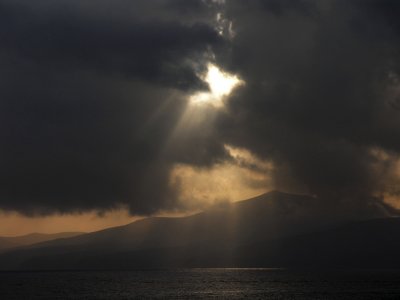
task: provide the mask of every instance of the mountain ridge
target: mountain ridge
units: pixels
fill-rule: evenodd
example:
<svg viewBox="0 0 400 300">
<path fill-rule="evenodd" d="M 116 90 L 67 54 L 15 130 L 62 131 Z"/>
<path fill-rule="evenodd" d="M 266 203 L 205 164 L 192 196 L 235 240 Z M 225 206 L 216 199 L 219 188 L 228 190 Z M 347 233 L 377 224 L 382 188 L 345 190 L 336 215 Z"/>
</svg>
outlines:
<svg viewBox="0 0 400 300">
<path fill-rule="evenodd" d="M 23 235 L 15 236 L 0 236 L 0 253 L 11 249 L 35 244 L 47 241 L 52 240 L 63 238 L 67 238 L 85 234 L 84 232 L 68 232 L 52 233 L 48 234 L 44 233 L 38 233 L 34 232 L 36 233 L 31 233 Z"/>
<path fill-rule="evenodd" d="M 320 244 L 328 244 L 320 235 L 330 236 L 342 241 L 332 230 L 340 232 L 340 226 L 349 226 L 354 223 L 362 227 L 358 235 L 363 236 L 363 232 L 370 232 L 371 219 L 380 219 L 392 229 L 388 234 L 387 247 L 393 239 L 395 248 L 397 241 L 393 236 L 393 232 L 400 232 L 399 219 L 390 220 L 378 206 L 365 211 L 358 219 L 350 218 L 351 215 L 340 216 L 336 214 L 328 215 L 323 213 L 324 203 L 321 199 L 304 195 L 294 195 L 275 191 L 246 200 L 220 206 L 213 207 L 208 210 L 189 216 L 172 218 L 164 217 L 152 217 L 135 221 L 129 224 L 68 238 L 44 242 L 32 245 L 0 255 L 0 269 L 89 269 L 151 267 L 254 266 L 277 267 L 296 265 L 302 265 L 302 261 L 311 265 L 319 257 L 320 265 L 325 265 L 319 253 L 310 256 L 306 253 L 313 253 L 311 248 L 317 246 L 334 261 L 335 256 Z M 349 262 L 343 253 L 343 261 Z M 360 240 L 360 245 L 369 244 Z M 380 230 L 378 234 L 383 235 L 385 231 Z M 296 255 L 296 247 L 301 255 Z"/>
</svg>

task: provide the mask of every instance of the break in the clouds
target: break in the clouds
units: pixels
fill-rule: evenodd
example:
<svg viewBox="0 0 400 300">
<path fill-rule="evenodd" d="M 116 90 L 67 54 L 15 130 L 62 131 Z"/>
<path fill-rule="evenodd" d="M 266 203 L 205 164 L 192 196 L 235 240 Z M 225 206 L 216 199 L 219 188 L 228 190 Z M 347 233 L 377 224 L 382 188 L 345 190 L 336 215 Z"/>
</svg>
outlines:
<svg viewBox="0 0 400 300">
<path fill-rule="evenodd" d="M 206 69 L 208 57 L 225 43 L 215 26 L 213 10 L 215 5 L 204 1 L 62 1 L 13 1 L 1 0 L 0 5 L 0 85 L 1 127 L 0 207 L 7 210 L 16 210 L 26 214 L 82 211 L 95 209 L 104 210 L 122 205 L 127 206 L 132 213 L 149 213 L 175 205 L 175 191 L 168 187 L 171 160 L 162 156 L 164 145 L 186 106 L 188 93 L 208 89 L 199 74 Z M 202 151 L 213 157 L 212 151 L 223 153 L 217 142 L 193 135 L 186 143 L 198 143 L 190 149 L 195 160 L 207 163 L 212 160 L 203 156 Z M 192 160 L 186 156 L 185 161 Z"/>
<path fill-rule="evenodd" d="M 300 191 L 328 198 L 358 199 L 399 193 L 396 162 L 400 148 L 400 23 L 397 19 L 400 3 L 388 0 L 311 1 L 303 0 L 234 0 L 230 1 L 182 0 L 129 1 L 125 0 L 37 0 L 0 0 L 0 208 L 28 214 L 104 210 L 126 205 L 132 214 L 145 214 L 182 207 L 182 196 L 191 189 L 172 183 L 170 176 L 191 178 L 195 169 L 213 174 L 228 164 L 225 170 L 239 167 L 239 163 L 226 148 L 243 149 L 270 167 L 268 171 L 245 163 L 240 172 L 258 178 L 257 189 L 277 188 L 289 191 Z M 213 93 L 213 85 L 205 79 L 210 63 L 243 83 L 228 97 L 225 93 L 220 105 L 205 104 L 193 107 L 190 98 Z"/>
</svg>

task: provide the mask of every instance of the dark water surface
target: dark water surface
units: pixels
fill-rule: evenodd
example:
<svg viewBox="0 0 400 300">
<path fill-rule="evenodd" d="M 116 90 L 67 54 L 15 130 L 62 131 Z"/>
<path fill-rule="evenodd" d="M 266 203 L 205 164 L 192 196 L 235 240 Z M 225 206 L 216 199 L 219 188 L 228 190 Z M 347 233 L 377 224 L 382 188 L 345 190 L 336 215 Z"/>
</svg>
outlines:
<svg viewBox="0 0 400 300">
<path fill-rule="evenodd" d="M 180 270 L 146 270 L 124 271 L 82 271 L 48 272 L 0 272 L 0 299 L 109 299 L 202 299 L 206 298 L 225 299 L 374 299 L 400 299 L 400 270 L 364 270 L 330 271 L 298 271 L 263 269 L 184 269 Z"/>
</svg>

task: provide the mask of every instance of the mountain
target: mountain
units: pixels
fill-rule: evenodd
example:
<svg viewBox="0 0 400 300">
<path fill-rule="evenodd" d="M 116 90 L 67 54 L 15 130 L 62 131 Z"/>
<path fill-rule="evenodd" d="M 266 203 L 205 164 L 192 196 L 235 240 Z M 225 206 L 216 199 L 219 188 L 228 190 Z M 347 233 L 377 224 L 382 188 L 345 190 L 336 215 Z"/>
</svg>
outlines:
<svg viewBox="0 0 400 300">
<path fill-rule="evenodd" d="M 400 217 L 376 219 L 363 221 L 353 222 L 330 229 L 281 239 L 277 240 L 265 241 L 251 245 L 242 246 L 238 252 L 238 257 L 240 257 L 240 264 L 248 266 L 280 266 L 321 268 L 326 267 L 345 268 L 400 268 Z"/>
<path fill-rule="evenodd" d="M 396 233 L 400 231 L 399 218 L 386 218 L 387 210 L 382 203 L 367 206 L 359 215 L 334 213 L 333 209 L 327 210 L 326 203 L 314 197 L 272 192 L 247 200 L 215 207 L 195 215 L 178 218 L 164 218 L 156 217 L 140 220 L 130 224 L 68 238 L 39 243 L 0 255 L 0 269 L 125 269 L 141 267 L 183 267 L 196 266 L 200 267 L 235 266 L 272 266 L 323 265 L 323 262 L 332 263 L 340 259 L 344 262 L 351 262 L 352 249 L 362 250 L 369 245 L 382 245 L 400 250 Z M 380 248 L 370 255 L 384 254 L 384 249 Z M 338 248 L 341 252 L 331 250 Z"/>
<path fill-rule="evenodd" d="M 0 237 L 0 253 L 10 249 L 31 245 L 46 241 L 77 236 L 83 234 L 82 232 L 61 232 L 63 233 L 50 234 L 34 233 L 20 236 L 10 237 Z"/>
</svg>

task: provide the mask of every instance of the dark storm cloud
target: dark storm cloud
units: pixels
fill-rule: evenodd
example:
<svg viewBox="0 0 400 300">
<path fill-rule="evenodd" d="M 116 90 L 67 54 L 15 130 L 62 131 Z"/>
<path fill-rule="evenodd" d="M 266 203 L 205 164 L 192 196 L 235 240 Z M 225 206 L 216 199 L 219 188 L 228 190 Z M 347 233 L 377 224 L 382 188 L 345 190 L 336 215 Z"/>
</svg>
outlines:
<svg viewBox="0 0 400 300">
<path fill-rule="evenodd" d="M 205 66 L 204 55 L 223 44 L 209 17 L 213 5 L 202 1 L 185 1 L 184 5 L 178 1 L 20 1 L 2 0 L 0 4 L 0 135 L 1 142 L 0 169 L 0 208 L 30 214 L 81 211 L 94 209 L 103 210 L 126 204 L 132 213 L 150 213 L 176 205 L 174 191 L 168 185 L 169 170 L 173 161 L 163 158 L 161 153 L 168 138 L 187 103 L 184 97 L 186 92 L 207 87 L 195 74 Z M 196 142 L 197 138 L 194 134 L 190 142 Z"/>
<path fill-rule="evenodd" d="M 400 151 L 400 24 L 398 17 L 400 2 L 385 0 L 292 0 L 239 0 L 233 1 L 170 0 L 138 1 L 118 0 L 62 0 L 56 1 L 0 0 L 0 208 L 19 211 L 27 214 L 81 211 L 93 209 L 106 210 L 119 205 L 127 205 L 132 213 L 151 213 L 176 206 L 176 191 L 169 186 L 169 171 L 176 162 L 206 167 L 227 157 L 224 144 L 245 148 L 274 163 L 274 181 L 277 188 L 310 193 L 333 199 L 368 199 L 383 192 L 397 193 L 398 179 L 393 176 L 393 163 Z M 208 87 L 198 75 L 215 55 L 216 64 L 241 77 L 245 82 L 228 101 L 225 109 L 202 112 L 211 119 L 178 127 L 186 109 L 188 94 Z M 232 21 L 234 36 L 224 39 L 214 28 Z M 222 10 L 223 23 L 217 24 L 216 13 Z"/>
<path fill-rule="evenodd" d="M 262 157 L 270 159 L 276 163 L 275 183 L 277 187 L 289 190 L 300 190 L 329 198 L 358 197 L 384 192 L 386 183 L 393 170 L 393 160 L 400 151 L 400 111 L 395 108 L 399 95 L 398 91 L 400 26 L 396 13 L 400 8 L 400 3 L 396 1 L 272 1 L 227 1 L 225 16 L 233 21 L 236 35 L 232 42 L 230 56 L 219 58 L 225 67 L 241 75 L 246 84 L 229 103 L 230 113 L 220 118 L 219 127 L 228 143 L 250 149 Z"/>
<path fill-rule="evenodd" d="M 194 88 L 201 83 L 194 70 L 187 62 L 186 66 L 183 58 L 200 59 L 210 45 L 216 45 L 219 41 L 219 37 L 215 30 L 206 23 L 196 23 L 184 25 L 177 20 L 131 20 L 122 22 L 110 12 L 110 16 L 104 12 L 95 17 L 77 14 L 73 8 L 62 10 L 47 11 L 39 10 L 32 13 L 32 6 L 37 3 L 21 7 L 10 5 L 3 5 L 0 18 L 2 48 L 6 51 L 41 64 L 61 68 L 87 68 L 108 73 L 115 73 L 133 77 L 137 77 L 183 88 Z M 116 1 L 110 9 L 121 4 Z"/>
</svg>

